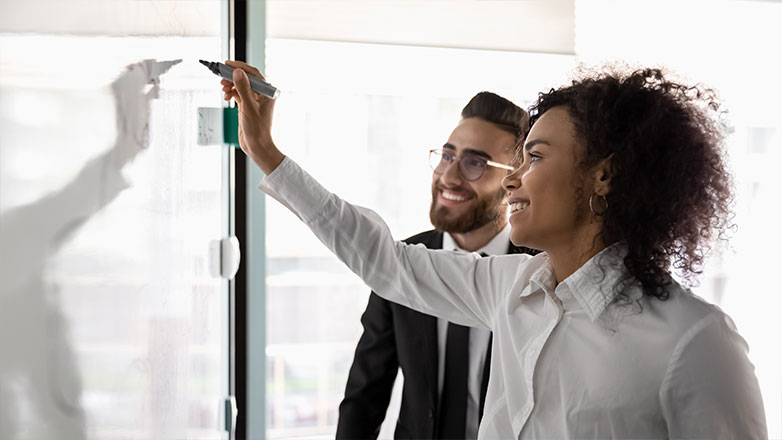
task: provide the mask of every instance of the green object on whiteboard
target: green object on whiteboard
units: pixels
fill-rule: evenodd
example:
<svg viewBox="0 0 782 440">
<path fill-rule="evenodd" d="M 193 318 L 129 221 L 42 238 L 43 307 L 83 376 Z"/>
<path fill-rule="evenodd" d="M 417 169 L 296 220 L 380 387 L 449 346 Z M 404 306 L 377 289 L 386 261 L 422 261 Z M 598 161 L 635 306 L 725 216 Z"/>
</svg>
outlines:
<svg viewBox="0 0 782 440">
<path fill-rule="evenodd" d="M 223 107 L 223 142 L 238 148 L 239 146 L 238 131 L 238 107 Z"/>
</svg>

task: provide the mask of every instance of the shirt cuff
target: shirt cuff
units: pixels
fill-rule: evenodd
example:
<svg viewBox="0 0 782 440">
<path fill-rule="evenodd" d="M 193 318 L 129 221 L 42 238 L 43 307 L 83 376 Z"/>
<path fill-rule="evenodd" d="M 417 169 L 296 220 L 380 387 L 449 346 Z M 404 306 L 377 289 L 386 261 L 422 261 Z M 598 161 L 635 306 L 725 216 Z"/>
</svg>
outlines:
<svg viewBox="0 0 782 440">
<path fill-rule="evenodd" d="M 286 156 L 277 168 L 269 174 L 263 177 L 258 187 L 264 192 L 285 206 L 306 223 L 308 223 L 322 213 L 331 193 L 322 186 L 293 160 Z"/>
</svg>

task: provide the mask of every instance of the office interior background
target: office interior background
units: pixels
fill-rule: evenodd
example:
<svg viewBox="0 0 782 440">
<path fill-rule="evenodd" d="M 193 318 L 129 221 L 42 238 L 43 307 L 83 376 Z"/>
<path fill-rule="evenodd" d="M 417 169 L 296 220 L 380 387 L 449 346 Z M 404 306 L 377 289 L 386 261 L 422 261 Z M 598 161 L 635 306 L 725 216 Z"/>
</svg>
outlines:
<svg viewBox="0 0 782 440">
<path fill-rule="evenodd" d="M 198 59 L 218 61 L 237 55 L 237 46 L 283 92 L 276 105 L 274 137 L 283 150 L 334 192 L 352 202 L 377 210 L 399 240 L 428 228 L 431 175 L 426 153 L 446 141 L 468 99 L 482 89 L 496 92 L 526 108 L 540 92 L 566 83 L 579 68 L 619 60 L 635 65 L 665 66 L 685 79 L 715 87 L 724 102 L 731 129 L 726 145 L 735 181 L 735 230 L 729 245 L 719 244 L 693 291 L 729 313 L 748 342 L 763 393 L 770 438 L 782 438 L 781 298 L 776 276 L 782 239 L 777 227 L 782 211 L 782 84 L 782 2 L 753 0 L 626 0 L 333 0 L 34 0 L 0 5 L 0 405 L 0 438 L 181 439 L 232 439 L 232 396 L 241 395 L 237 431 L 252 439 L 333 438 L 337 415 L 369 291 L 278 203 L 267 203 L 256 187 L 261 174 L 235 149 L 218 141 L 201 146 L 199 108 L 224 106 L 217 78 L 197 63 Z M 127 65 L 150 58 L 184 60 L 161 77 L 159 98 L 150 104 L 149 146 L 121 169 L 128 188 L 118 188 L 94 160 L 115 146 L 124 109 L 117 105 L 116 83 Z M 214 265 L 214 243 L 236 234 L 237 224 L 243 225 L 241 282 L 222 277 Z M 398 393 L 380 436 L 392 439 Z"/>
</svg>

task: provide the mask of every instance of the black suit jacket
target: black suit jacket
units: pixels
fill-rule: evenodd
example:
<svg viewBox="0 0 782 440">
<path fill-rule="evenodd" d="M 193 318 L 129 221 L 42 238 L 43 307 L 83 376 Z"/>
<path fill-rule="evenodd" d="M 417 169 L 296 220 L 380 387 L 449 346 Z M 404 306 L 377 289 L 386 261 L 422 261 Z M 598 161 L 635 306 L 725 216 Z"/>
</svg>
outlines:
<svg viewBox="0 0 782 440">
<path fill-rule="evenodd" d="M 438 359 L 437 318 L 413 310 L 386 300 L 372 292 L 366 309 L 361 319 L 364 331 L 358 343 L 349 375 L 344 398 L 340 405 L 336 439 L 373 439 L 377 437 L 387 409 L 398 368 L 402 369 L 405 378 L 400 412 L 395 431 L 395 439 L 429 439 L 434 437 L 437 424 L 437 408 L 438 394 L 437 385 Z M 442 249 L 443 233 L 435 231 L 427 231 L 409 238 L 405 242 L 413 244 L 420 243 L 431 249 Z M 527 248 L 513 246 L 509 242 L 508 253 L 536 253 Z M 486 382 L 482 386 L 481 400 L 485 398 Z M 463 419 L 454 423 L 464 423 Z"/>
</svg>

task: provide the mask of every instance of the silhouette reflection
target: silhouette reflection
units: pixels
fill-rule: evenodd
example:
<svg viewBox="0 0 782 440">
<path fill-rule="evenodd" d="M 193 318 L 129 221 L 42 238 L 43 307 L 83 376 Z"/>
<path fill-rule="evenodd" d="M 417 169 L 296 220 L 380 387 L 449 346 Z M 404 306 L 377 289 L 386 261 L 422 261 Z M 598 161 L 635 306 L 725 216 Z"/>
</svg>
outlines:
<svg viewBox="0 0 782 440">
<path fill-rule="evenodd" d="M 116 108 L 117 136 L 113 146 L 107 151 L 88 161 L 74 178 L 64 187 L 28 204 L 14 208 L 0 216 L 0 440 L 37 439 L 82 439 L 87 437 L 85 414 L 81 404 L 81 378 L 74 352 L 68 338 L 68 326 L 60 306 L 57 288 L 45 278 L 48 260 L 60 250 L 64 243 L 96 213 L 112 201 L 128 185 L 120 172 L 149 144 L 149 125 L 151 101 L 159 96 L 159 77 L 179 61 L 144 60 L 128 66 L 111 85 Z"/>
</svg>

